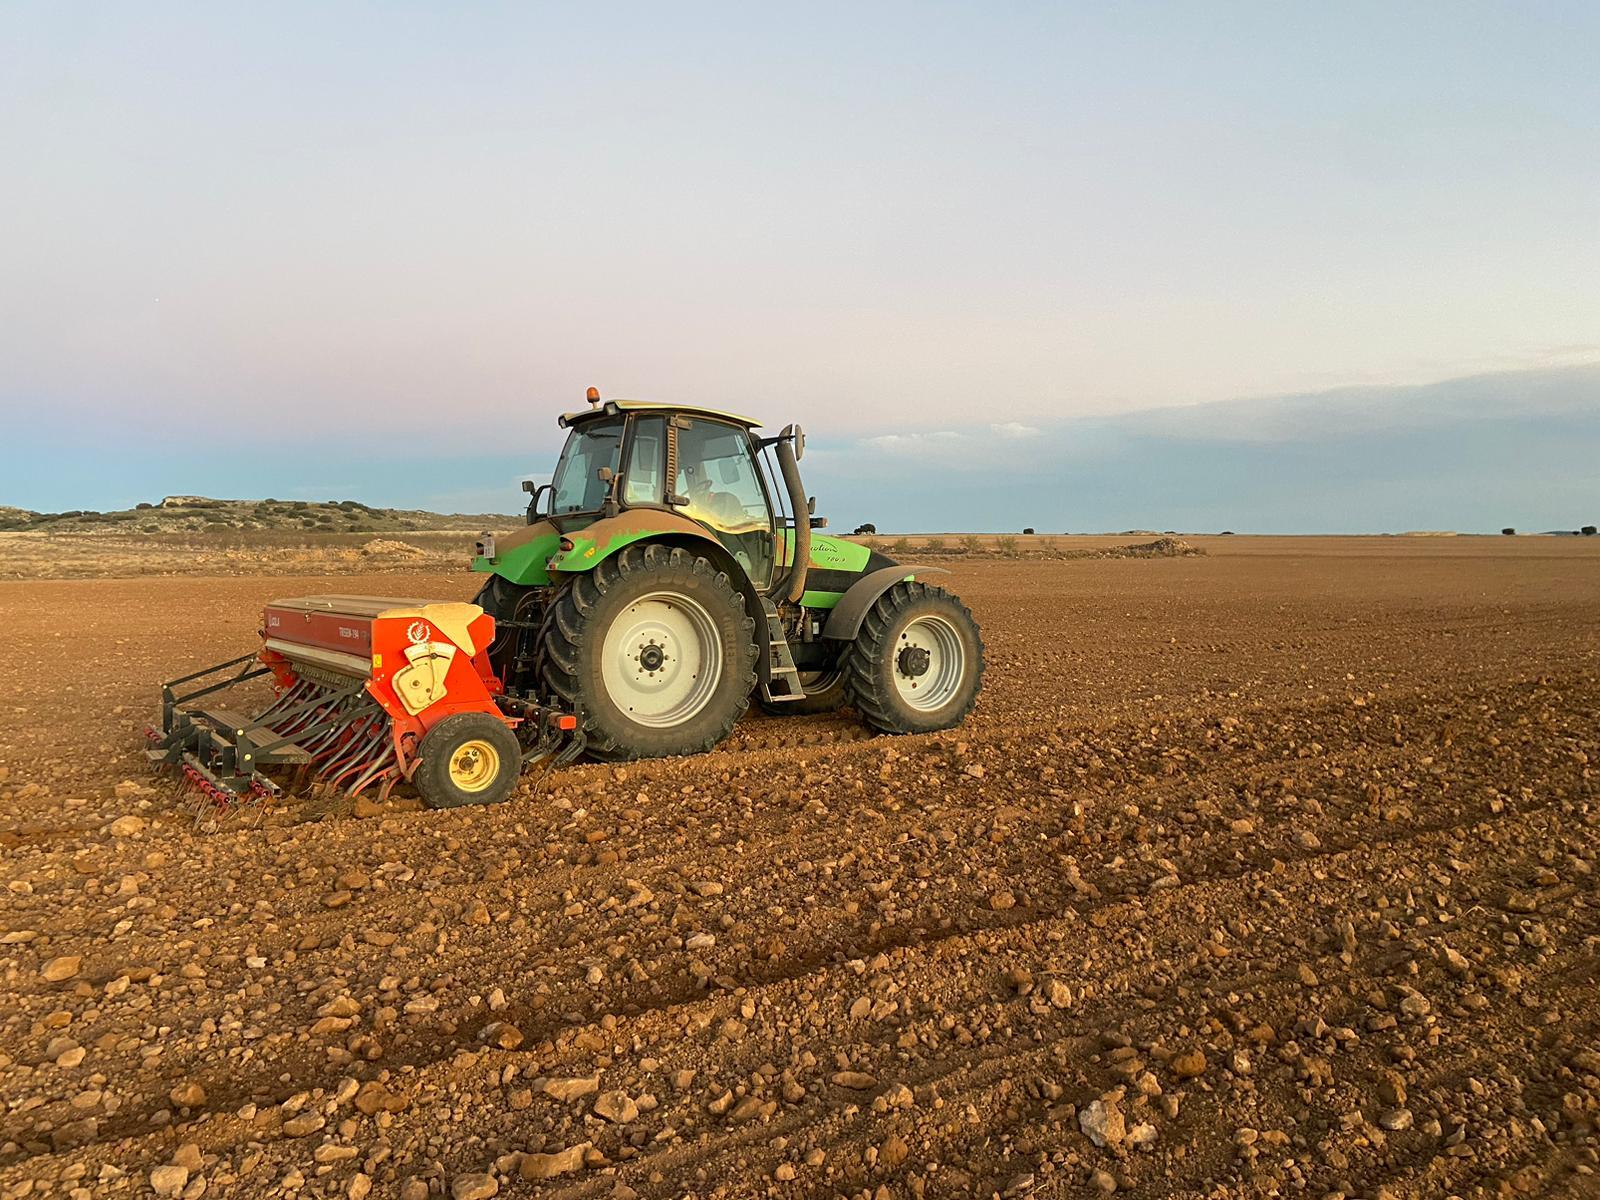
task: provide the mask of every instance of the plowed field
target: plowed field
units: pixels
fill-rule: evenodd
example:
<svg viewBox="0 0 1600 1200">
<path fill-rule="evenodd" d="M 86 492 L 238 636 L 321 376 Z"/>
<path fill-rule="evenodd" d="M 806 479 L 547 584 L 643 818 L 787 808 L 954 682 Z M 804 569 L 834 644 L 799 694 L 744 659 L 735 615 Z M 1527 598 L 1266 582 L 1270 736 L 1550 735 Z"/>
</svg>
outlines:
<svg viewBox="0 0 1600 1200">
<path fill-rule="evenodd" d="M 744 719 L 724 747 L 699 759 L 569 768 L 494 808 L 433 812 L 292 801 L 259 828 L 193 829 L 186 799 L 141 770 L 137 739 L 160 679 L 250 649 L 264 599 L 323 591 L 470 596 L 467 574 L 321 578 L 137 578 L 0 583 L 5 690 L 0 738 L 0 973 L 0 1191 L 5 1196 L 847 1196 L 851 1197 L 1584 1195 L 1600 1193 L 1600 548 L 1595 539 L 1216 539 L 1199 558 L 951 564 L 989 645 L 985 695 L 968 725 L 942 737 L 868 738 L 850 716 Z"/>
</svg>

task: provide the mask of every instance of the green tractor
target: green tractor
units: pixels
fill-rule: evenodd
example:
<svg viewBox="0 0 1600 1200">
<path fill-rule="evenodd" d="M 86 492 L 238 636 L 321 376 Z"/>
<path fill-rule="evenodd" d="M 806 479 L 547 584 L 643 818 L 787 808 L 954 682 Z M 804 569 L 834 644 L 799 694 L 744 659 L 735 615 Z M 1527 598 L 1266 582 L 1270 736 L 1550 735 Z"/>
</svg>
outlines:
<svg viewBox="0 0 1600 1200">
<path fill-rule="evenodd" d="M 798 426 L 761 438 L 755 420 L 703 407 L 601 399 L 591 388 L 589 409 L 560 417 L 569 435 L 550 484 L 523 486 L 531 493 L 525 526 L 509 534 L 482 536 L 471 569 L 489 576 L 475 600 L 497 622 L 489 658 L 508 695 L 536 698 L 575 714 L 588 754 L 608 761 L 709 751 L 726 737 L 753 697 L 770 714 L 811 714 L 852 706 L 871 729 L 892 734 L 927 733 L 957 726 L 975 705 L 984 665 L 984 646 L 972 614 L 955 596 L 921 578 L 939 569 L 908 567 L 854 542 L 812 533 L 825 525 L 804 493 L 798 467 L 805 441 Z"/>
</svg>

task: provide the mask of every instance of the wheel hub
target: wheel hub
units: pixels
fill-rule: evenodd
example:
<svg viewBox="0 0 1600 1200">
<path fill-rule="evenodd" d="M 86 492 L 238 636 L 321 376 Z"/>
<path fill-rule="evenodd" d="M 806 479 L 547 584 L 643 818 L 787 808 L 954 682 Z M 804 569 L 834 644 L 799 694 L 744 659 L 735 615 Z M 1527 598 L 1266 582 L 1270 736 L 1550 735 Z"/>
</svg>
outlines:
<svg viewBox="0 0 1600 1200">
<path fill-rule="evenodd" d="M 449 765 L 450 781 L 463 792 L 475 793 L 486 789 L 494 780 L 499 771 L 500 757 L 495 747 L 485 740 L 475 739 L 460 745 L 451 757 Z"/>
<path fill-rule="evenodd" d="M 644 646 L 639 652 L 639 664 L 647 672 L 655 672 L 661 669 L 664 664 L 666 656 L 665 651 L 659 646 L 651 643 Z"/>
<path fill-rule="evenodd" d="M 908 646 L 901 649 L 897 657 L 897 665 L 901 674 L 912 679 L 918 678 L 926 674 L 931 664 L 931 655 L 928 649 L 920 646 Z"/>
</svg>

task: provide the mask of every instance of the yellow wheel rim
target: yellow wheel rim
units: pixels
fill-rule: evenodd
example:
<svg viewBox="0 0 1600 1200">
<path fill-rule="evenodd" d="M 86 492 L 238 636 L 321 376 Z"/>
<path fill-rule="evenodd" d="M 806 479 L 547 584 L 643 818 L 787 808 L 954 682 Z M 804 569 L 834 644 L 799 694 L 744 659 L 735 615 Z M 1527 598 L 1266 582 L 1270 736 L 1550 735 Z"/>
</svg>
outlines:
<svg viewBox="0 0 1600 1200">
<path fill-rule="evenodd" d="M 475 739 L 464 743 L 454 751 L 450 759 L 449 774 L 451 783 L 462 791 L 472 793 L 480 792 L 490 786 L 500 772 L 500 757 L 497 751 L 488 741 Z"/>
</svg>

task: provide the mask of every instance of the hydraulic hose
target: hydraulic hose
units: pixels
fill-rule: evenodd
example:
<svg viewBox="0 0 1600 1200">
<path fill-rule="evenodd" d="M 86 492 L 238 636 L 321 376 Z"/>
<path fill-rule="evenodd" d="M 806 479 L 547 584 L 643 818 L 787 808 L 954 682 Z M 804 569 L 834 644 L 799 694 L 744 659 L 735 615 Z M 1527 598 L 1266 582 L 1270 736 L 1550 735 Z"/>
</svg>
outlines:
<svg viewBox="0 0 1600 1200">
<path fill-rule="evenodd" d="M 791 602 L 798 602 L 805 591 L 811 540 L 810 518 L 807 500 L 798 467 L 794 446 L 795 427 L 791 424 L 783 429 L 776 447 L 776 454 L 794 520 L 793 562 L 787 579 L 787 599 Z"/>
</svg>

